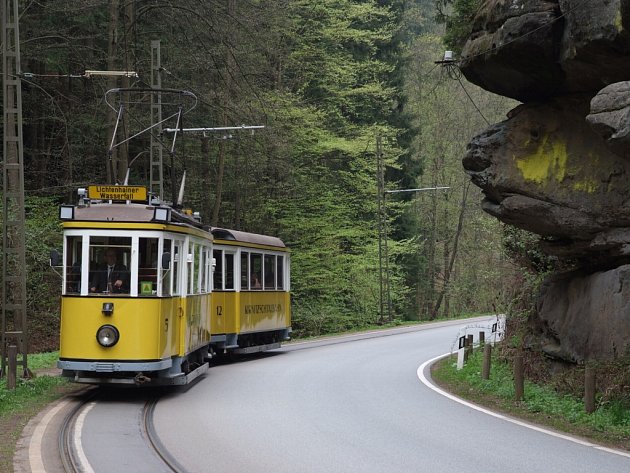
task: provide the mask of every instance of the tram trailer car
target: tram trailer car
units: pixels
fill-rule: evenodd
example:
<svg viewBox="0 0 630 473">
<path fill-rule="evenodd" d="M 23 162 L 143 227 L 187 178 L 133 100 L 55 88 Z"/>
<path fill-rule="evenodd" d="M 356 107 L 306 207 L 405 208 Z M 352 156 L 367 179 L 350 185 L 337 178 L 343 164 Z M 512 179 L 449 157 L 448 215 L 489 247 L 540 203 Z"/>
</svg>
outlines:
<svg viewBox="0 0 630 473">
<path fill-rule="evenodd" d="M 249 353 L 277 348 L 290 336 L 289 251 L 279 238 L 229 230 L 204 227 L 194 219 L 169 207 L 132 203 L 102 202 L 85 202 L 77 206 L 62 206 L 60 213 L 63 223 L 63 255 L 52 254 L 53 265 L 60 264 L 62 278 L 60 351 L 58 365 L 63 375 L 81 383 L 153 385 L 186 384 L 207 370 L 209 358 L 216 353 Z"/>
</svg>

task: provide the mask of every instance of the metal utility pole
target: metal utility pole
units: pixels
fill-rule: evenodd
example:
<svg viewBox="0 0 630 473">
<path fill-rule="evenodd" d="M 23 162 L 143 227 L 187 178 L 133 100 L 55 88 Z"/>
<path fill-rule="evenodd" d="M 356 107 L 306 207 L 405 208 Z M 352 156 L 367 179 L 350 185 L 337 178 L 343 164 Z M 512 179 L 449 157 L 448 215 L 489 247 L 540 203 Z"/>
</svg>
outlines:
<svg viewBox="0 0 630 473">
<path fill-rule="evenodd" d="M 11 344 L 17 347 L 17 367 L 21 367 L 24 378 L 30 375 L 27 363 L 27 321 L 25 241 L 24 182 L 21 80 L 18 16 L 18 0 L 3 0 L 2 14 L 3 102 L 3 158 L 3 202 L 2 275 L 2 284 L 1 363 L 0 376 L 6 376 L 8 364 L 8 348 Z"/>
<path fill-rule="evenodd" d="M 382 145 L 381 137 L 377 135 L 376 140 L 377 175 L 378 232 L 379 272 L 379 280 L 380 284 L 379 293 L 379 316 L 378 323 L 385 323 L 385 312 L 387 315 L 387 321 L 392 322 L 392 309 L 390 285 L 388 261 L 387 228 L 387 222 L 386 199 Z"/>
<path fill-rule="evenodd" d="M 157 195 L 162 199 L 166 198 L 163 192 L 163 147 L 160 141 L 162 134 L 162 100 L 161 93 L 151 94 L 151 125 L 157 127 L 150 133 L 150 192 Z M 151 40 L 151 88 L 157 89 L 161 89 L 161 63 L 160 40 Z"/>
</svg>

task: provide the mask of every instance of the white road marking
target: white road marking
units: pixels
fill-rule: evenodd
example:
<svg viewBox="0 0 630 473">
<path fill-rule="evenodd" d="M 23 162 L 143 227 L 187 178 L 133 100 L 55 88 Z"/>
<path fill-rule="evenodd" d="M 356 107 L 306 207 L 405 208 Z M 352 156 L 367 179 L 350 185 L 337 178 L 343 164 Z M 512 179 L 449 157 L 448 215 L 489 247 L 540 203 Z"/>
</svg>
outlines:
<svg viewBox="0 0 630 473">
<path fill-rule="evenodd" d="M 29 445 L 28 454 L 31 471 L 33 473 L 45 473 L 42 455 L 42 442 L 44 433 L 48 425 L 54 416 L 70 402 L 66 400 L 60 402 L 48 411 L 37 425 L 33 432 Z"/>
<path fill-rule="evenodd" d="M 438 356 L 423 363 L 417 370 L 417 376 L 422 383 L 434 391 L 448 398 L 465 406 L 502 420 L 543 433 L 555 437 L 560 438 L 578 444 L 621 456 L 630 458 L 630 453 L 623 451 L 605 447 L 585 441 L 581 439 L 549 430 L 505 415 L 494 412 L 469 402 L 458 397 L 441 389 L 431 382 L 424 374 L 426 368 L 438 360 L 451 354 L 447 354 Z"/>
<path fill-rule="evenodd" d="M 82 430 L 85 419 L 88 413 L 96 404 L 95 402 L 89 402 L 77 418 L 74 427 L 74 446 L 76 454 L 78 458 L 80 471 L 84 473 L 94 473 L 94 471 L 86 456 L 82 446 Z"/>
</svg>

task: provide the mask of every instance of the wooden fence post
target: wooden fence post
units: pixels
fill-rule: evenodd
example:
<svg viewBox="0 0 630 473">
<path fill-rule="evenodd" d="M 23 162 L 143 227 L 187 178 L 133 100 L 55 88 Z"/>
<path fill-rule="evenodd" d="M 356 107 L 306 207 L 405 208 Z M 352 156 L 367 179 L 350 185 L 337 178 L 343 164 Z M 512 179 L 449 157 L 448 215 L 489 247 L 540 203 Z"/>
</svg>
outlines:
<svg viewBox="0 0 630 473">
<path fill-rule="evenodd" d="M 482 376 L 481 374 L 483 380 L 488 380 L 490 376 L 491 362 L 491 350 L 492 348 L 490 344 L 484 345 L 483 359 L 482 372 Z"/>
<path fill-rule="evenodd" d="M 469 358 L 473 351 L 473 336 L 474 335 L 470 334 L 466 336 L 465 346 L 464 361 L 467 362 Z"/>
<path fill-rule="evenodd" d="M 524 365 L 523 356 L 520 354 L 515 356 L 514 361 L 514 372 L 515 394 L 515 400 L 520 401 L 524 400 Z"/>
<path fill-rule="evenodd" d="M 12 390 L 16 388 L 17 368 L 17 346 L 11 344 L 8 348 L 8 361 L 7 384 L 7 389 Z"/>
<path fill-rule="evenodd" d="M 596 382 L 596 375 L 594 367 L 588 362 L 585 366 L 584 398 L 585 410 L 589 414 L 595 412 L 595 404 Z"/>
</svg>

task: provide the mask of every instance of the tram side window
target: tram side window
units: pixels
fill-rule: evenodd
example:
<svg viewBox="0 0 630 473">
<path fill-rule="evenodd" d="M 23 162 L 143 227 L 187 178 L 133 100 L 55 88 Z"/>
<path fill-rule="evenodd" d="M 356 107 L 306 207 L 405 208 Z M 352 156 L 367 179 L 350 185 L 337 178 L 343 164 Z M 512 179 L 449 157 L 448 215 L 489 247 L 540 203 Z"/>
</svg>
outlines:
<svg viewBox="0 0 630 473">
<path fill-rule="evenodd" d="M 207 248 L 202 246 L 201 248 L 200 255 L 200 292 L 204 293 L 208 292 L 207 287 L 206 279 L 207 269 Z"/>
<path fill-rule="evenodd" d="M 225 252 L 225 290 L 234 290 L 234 253 Z"/>
<path fill-rule="evenodd" d="M 139 238 L 139 256 L 138 279 L 138 294 L 145 296 L 157 295 L 158 260 L 158 238 Z"/>
<path fill-rule="evenodd" d="M 194 244 L 194 253 L 193 262 L 194 266 L 193 271 L 193 279 L 192 284 L 193 292 L 198 294 L 198 293 L 202 292 L 201 281 L 201 268 L 202 270 L 201 261 L 201 251 L 202 247 L 198 244 Z"/>
<path fill-rule="evenodd" d="M 179 271 L 181 259 L 181 249 L 184 242 L 176 240 L 174 244 L 173 251 L 173 264 L 172 295 L 180 295 L 180 289 L 179 281 L 180 271 Z"/>
<path fill-rule="evenodd" d="M 250 253 L 250 289 L 255 290 L 262 290 L 262 254 L 254 253 Z"/>
<path fill-rule="evenodd" d="M 241 290 L 245 290 L 249 289 L 249 280 L 248 276 L 249 272 L 249 264 L 248 266 L 249 258 L 249 252 L 241 252 Z"/>
<path fill-rule="evenodd" d="M 131 237 L 91 236 L 89 248 L 90 267 L 89 284 L 89 291 L 92 293 L 129 293 L 130 274 L 129 271 L 131 260 Z"/>
<path fill-rule="evenodd" d="M 160 265 L 161 276 L 162 278 L 162 295 L 167 296 L 171 295 L 171 285 L 170 278 L 171 272 L 170 268 L 168 269 L 162 269 Z M 165 238 L 163 246 L 163 253 L 172 253 L 172 240 Z"/>
<path fill-rule="evenodd" d="M 66 248 L 65 261 L 66 269 L 65 294 L 73 294 L 80 293 L 81 277 L 81 257 L 83 236 L 68 236 L 66 242 Z"/>
<path fill-rule="evenodd" d="M 194 278 L 194 272 L 193 274 L 194 269 L 195 255 L 195 245 L 192 243 L 190 243 L 189 250 L 186 261 L 187 277 L 188 288 L 187 291 L 188 294 L 194 294 L 196 286 Z"/>
<path fill-rule="evenodd" d="M 264 255 L 264 290 L 274 290 L 275 288 L 276 259 L 275 255 Z"/>
<path fill-rule="evenodd" d="M 212 288 L 212 263 L 211 250 L 208 248 L 204 248 L 205 262 L 205 273 L 204 271 L 205 283 L 204 281 L 205 292 L 210 292 Z"/>
<path fill-rule="evenodd" d="M 284 256 L 279 255 L 278 257 L 277 255 L 277 289 L 279 290 L 283 290 L 284 288 Z"/>
<path fill-rule="evenodd" d="M 213 277 L 213 281 L 214 283 L 213 288 L 216 290 L 222 290 L 223 288 L 222 280 L 223 268 L 223 260 L 222 256 L 223 252 L 220 250 L 213 250 L 213 257 L 215 260 L 215 265 Z"/>
</svg>

